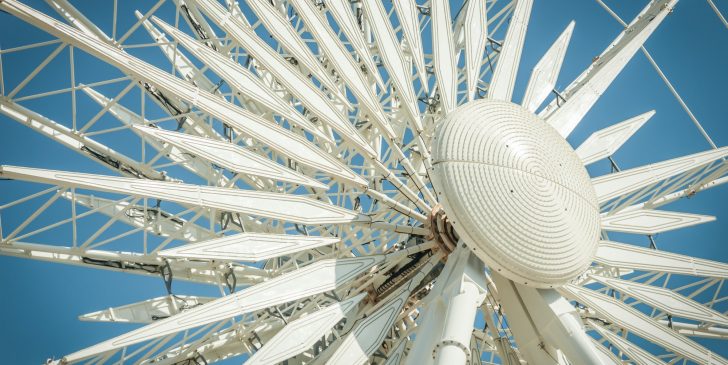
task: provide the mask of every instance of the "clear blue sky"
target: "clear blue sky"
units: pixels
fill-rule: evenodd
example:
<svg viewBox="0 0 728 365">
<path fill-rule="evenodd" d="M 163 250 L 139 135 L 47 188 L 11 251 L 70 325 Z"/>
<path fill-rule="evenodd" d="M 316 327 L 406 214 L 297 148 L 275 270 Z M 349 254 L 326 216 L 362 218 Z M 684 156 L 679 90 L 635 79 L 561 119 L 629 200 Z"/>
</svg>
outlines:
<svg viewBox="0 0 728 365">
<path fill-rule="evenodd" d="M 76 318 L 80 314 L 164 295 L 166 291 L 160 279 L 4 257 L 0 257 L 0 324 L 0 351 L 3 364 L 38 364 L 51 356 L 60 356 L 133 329 L 134 325 L 79 322 Z M 648 48 L 719 147 L 728 144 L 728 70 L 728 32 L 704 0 L 683 0 L 646 44 Z M 623 169 L 709 149 L 708 145 L 642 55 L 638 53 L 569 139 L 575 147 L 595 130 L 653 109 L 658 113 L 614 156 Z M 563 90 L 613 39 L 622 29 L 595 1 L 575 0 L 536 1 L 532 15 L 515 95 L 516 102 L 521 99 L 531 69 L 572 18 L 576 26 L 557 87 Z M 671 205 L 670 209 L 718 216 L 719 221 L 683 230 L 663 234 L 656 238 L 660 249 L 728 262 L 725 238 L 728 233 L 728 186 L 723 186 Z M 102 173 L 109 172 L 4 116 L 0 116 L 0 163 Z M 4 49 L 51 38 L 44 33 L 22 23 L 8 15 L 0 13 L 0 46 Z M 53 47 L 3 58 L 6 90 L 11 90 Z M 68 86 L 67 70 L 62 62 L 53 62 L 41 75 L 43 85 L 36 79 L 21 95 Z M 70 126 L 69 97 L 65 95 L 23 104 Z M 80 81 L 115 77 L 117 71 L 77 52 Z M 95 1 L 74 1 L 93 20 L 107 23 L 102 28 L 110 33 L 111 0 Z M 119 30 L 123 33 L 129 27 L 135 5 L 145 12 L 151 6 L 149 1 L 121 2 Z M 0 185 L 0 204 L 39 187 L 3 181 Z M 629 23 L 647 1 L 606 1 Z M 175 282 L 175 292 L 182 294 L 216 295 L 215 288 Z M 607 163 L 599 163 L 589 169 L 593 176 L 608 172 Z M 159 51 L 142 52 L 146 59 L 161 63 Z M 55 16 L 43 1 L 27 1 L 33 6 Z M 646 237 L 624 237 L 630 243 L 647 246 Z M 712 342 L 713 350 L 728 357 L 728 348 Z M 132 43 L 145 42 L 143 29 L 130 39 Z M 79 110 L 80 120 L 87 120 L 97 111 Z M 715 0 L 724 14 L 728 14 L 728 0 Z M 6 224 L 12 226 L 13 218 L 2 216 Z M 104 89 L 110 94 L 119 87 Z M 61 58 L 69 56 L 66 49 Z"/>
</svg>

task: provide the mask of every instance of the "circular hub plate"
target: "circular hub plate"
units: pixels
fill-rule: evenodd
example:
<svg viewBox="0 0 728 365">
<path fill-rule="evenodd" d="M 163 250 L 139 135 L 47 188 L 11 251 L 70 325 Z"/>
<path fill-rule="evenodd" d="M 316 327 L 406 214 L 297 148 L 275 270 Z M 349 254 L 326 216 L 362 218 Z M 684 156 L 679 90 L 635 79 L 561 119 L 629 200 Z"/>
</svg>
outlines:
<svg viewBox="0 0 728 365">
<path fill-rule="evenodd" d="M 552 287 L 562 285 L 580 274 L 590 265 L 597 247 L 600 227 L 600 218 L 597 199 L 588 174 L 582 163 L 569 144 L 547 123 L 520 106 L 507 102 L 484 99 L 465 104 L 447 116 L 438 127 L 433 138 L 433 185 L 457 233 L 491 269 L 518 283 L 536 287 Z"/>
</svg>

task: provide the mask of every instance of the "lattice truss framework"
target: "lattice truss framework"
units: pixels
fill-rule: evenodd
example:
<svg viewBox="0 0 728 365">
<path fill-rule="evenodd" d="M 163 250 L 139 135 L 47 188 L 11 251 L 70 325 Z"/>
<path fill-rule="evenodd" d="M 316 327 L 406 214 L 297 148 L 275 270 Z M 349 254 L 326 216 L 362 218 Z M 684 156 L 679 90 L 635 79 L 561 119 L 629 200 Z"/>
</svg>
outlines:
<svg viewBox="0 0 728 365">
<path fill-rule="evenodd" d="M 0 1 L 1 19 L 14 16 L 51 35 L 51 40 L 0 50 L 0 59 L 43 53 L 40 63 L 16 85 L 3 82 L 0 109 L 4 123 L 18 122 L 111 171 L 103 175 L 2 165 L 1 177 L 34 184 L 5 181 L 0 208 L 0 254 L 163 278 L 169 295 L 82 315 L 83 320 L 141 323 L 140 329 L 63 357 L 62 363 L 205 364 L 240 355 L 250 364 L 350 363 L 407 364 L 431 362 L 441 347 L 458 346 L 470 362 L 556 364 L 596 357 L 604 363 L 671 363 L 724 364 L 728 361 L 693 340 L 697 338 L 728 339 L 724 281 L 728 276 L 727 264 L 660 251 L 608 240 L 609 231 L 649 235 L 715 220 L 711 217 L 661 209 L 665 205 L 727 182 L 726 147 L 621 171 L 611 157 L 655 112 L 648 112 L 596 132 L 575 150 L 585 165 L 609 158 L 616 171 L 592 179 L 601 207 L 602 239 L 593 264 L 581 277 L 558 289 L 532 289 L 489 272 L 468 273 L 477 264 L 459 244 L 438 239 L 437 198 L 430 180 L 430 145 L 435 124 L 458 106 L 479 98 L 511 100 L 532 2 L 469 0 L 457 11 L 447 0 L 349 1 L 287 0 L 263 1 L 172 0 L 138 4 L 137 20 L 121 29 L 122 3 L 114 0 L 112 26 L 94 24 L 66 0 L 47 0 L 46 14 L 14 0 Z M 554 90 L 573 28 L 571 23 L 532 71 L 522 106 L 537 114 L 566 138 L 675 5 L 676 0 L 654 0 L 565 90 Z M 445 342 L 437 313 L 462 291 L 466 276 L 476 285 L 478 309 L 486 325 L 468 331 L 469 340 Z M 65 86 L 25 92 L 36 78 L 53 61 L 69 64 Z M 174 294 L 173 279 L 219 286 L 220 298 Z M 54 116 L 35 113 L 29 105 L 60 96 L 70 97 L 69 109 Z M 108 77 L 82 83 L 81 59 L 109 68 Z M 562 338 L 566 317 L 579 323 L 572 344 Z M 641 348 L 646 341 L 657 344 L 658 350 Z M 15 72 L 0 64 L 0 73 Z"/>
</svg>

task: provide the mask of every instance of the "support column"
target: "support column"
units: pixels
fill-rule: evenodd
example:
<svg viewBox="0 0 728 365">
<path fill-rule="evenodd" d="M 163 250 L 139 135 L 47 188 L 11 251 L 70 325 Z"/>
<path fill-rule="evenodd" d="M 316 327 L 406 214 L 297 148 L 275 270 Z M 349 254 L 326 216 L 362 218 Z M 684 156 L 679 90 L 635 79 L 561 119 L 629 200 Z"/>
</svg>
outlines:
<svg viewBox="0 0 728 365">
<path fill-rule="evenodd" d="M 482 300 L 482 296 L 480 288 L 471 281 L 466 280 L 461 283 L 460 292 L 450 299 L 447 309 L 445 324 L 440 342 L 436 345 L 434 350 L 435 356 L 435 364 L 441 365 L 458 364 L 466 364 L 470 356 L 470 343 L 476 311 Z"/>
<path fill-rule="evenodd" d="M 602 364 L 600 357 L 589 337 L 585 332 L 580 318 L 571 305 L 555 289 L 536 289 L 515 283 L 493 272 L 493 278 L 498 289 L 499 299 L 504 308 L 511 330 L 519 346 L 520 353 L 529 364 L 538 365 L 555 365 L 565 363 L 561 357 L 565 356 L 572 364 Z"/>
<path fill-rule="evenodd" d="M 487 287 L 483 263 L 459 242 L 457 248 L 449 256 L 446 264 L 433 289 L 426 300 L 428 310 L 417 331 L 417 340 L 407 359 L 406 365 L 463 365 L 468 364 L 470 357 L 470 344 L 476 313 L 485 297 Z"/>
</svg>

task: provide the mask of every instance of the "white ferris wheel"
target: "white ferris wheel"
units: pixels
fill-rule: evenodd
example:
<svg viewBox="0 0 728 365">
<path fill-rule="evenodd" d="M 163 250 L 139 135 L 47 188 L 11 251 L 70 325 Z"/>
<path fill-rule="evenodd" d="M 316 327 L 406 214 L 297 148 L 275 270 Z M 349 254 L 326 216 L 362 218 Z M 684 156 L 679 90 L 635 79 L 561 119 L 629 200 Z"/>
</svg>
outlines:
<svg viewBox="0 0 728 365">
<path fill-rule="evenodd" d="M 533 0 L 244 0 L 176 0 L 133 3 L 140 10 L 127 12 L 128 2 L 103 1 L 112 22 L 97 24 L 67 0 L 48 0 L 34 7 L 17 0 L 0 0 L 0 22 L 14 17 L 26 23 L 18 32 L 43 30 L 50 39 L 0 50 L 2 126 L 16 121 L 107 169 L 105 174 L 78 171 L 2 165 L 0 186 L 23 186 L 22 194 L 0 187 L 0 254 L 162 278 L 168 294 L 136 303 L 108 303 L 114 307 L 80 316 L 82 320 L 142 324 L 128 333 L 48 361 L 54 364 L 209 364 L 231 358 L 246 364 L 728 364 L 720 352 L 728 333 L 724 282 L 728 276 L 728 264 L 657 249 L 653 235 L 712 221 L 714 217 L 669 210 L 666 205 L 728 182 L 728 147 L 717 148 L 691 113 L 690 117 L 713 149 L 621 171 L 611 156 L 654 115 L 652 110 L 597 131 L 573 148 L 566 139 L 634 56 L 643 52 L 660 72 L 642 44 L 675 9 L 677 0 L 653 0 L 628 24 L 597 0 L 625 29 L 576 79 L 557 82 L 574 26 L 571 22 L 532 69 L 521 103 L 512 100 Z M 63 53 L 68 65 L 67 86 L 24 94 L 24 88 Z M 180 281 L 208 284 L 220 289 L 217 298 L 177 292 L 172 283 Z M 71 97 L 59 115 L 42 114 L 28 106 L 59 94 Z M 2 65 L 2 59 L 42 50 L 44 55 L 22 72 Z M 650 237 L 650 247 L 609 240 L 614 231 Z M 614 171 L 591 177 L 585 166 L 608 158 Z M 95 67 L 102 67 L 107 77 L 83 78 Z M 22 73 L 17 83 L 5 82 L 12 73 Z M 0 41 L 19 35 L 0 33 Z"/>
</svg>

